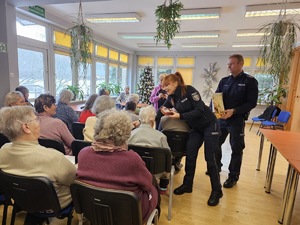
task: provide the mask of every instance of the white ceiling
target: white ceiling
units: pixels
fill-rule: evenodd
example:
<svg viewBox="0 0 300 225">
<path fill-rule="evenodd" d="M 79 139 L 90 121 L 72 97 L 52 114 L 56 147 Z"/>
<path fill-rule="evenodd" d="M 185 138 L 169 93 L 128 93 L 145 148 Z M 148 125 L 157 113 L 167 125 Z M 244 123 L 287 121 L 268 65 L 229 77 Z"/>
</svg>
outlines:
<svg viewBox="0 0 300 225">
<path fill-rule="evenodd" d="M 193 39 L 177 39 L 172 41 L 173 46 L 169 51 L 241 51 L 258 50 L 258 48 L 232 48 L 232 43 L 259 43 L 259 37 L 236 37 L 236 33 L 238 29 L 258 29 L 261 25 L 276 19 L 276 17 L 244 18 L 244 16 L 247 5 L 277 3 L 281 3 L 281 0 L 189 0 L 181 0 L 185 9 L 221 7 L 221 15 L 220 19 L 185 21 L 181 21 L 181 31 L 206 31 L 219 30 L 220 34 L 219 38 Z M 86 23 L 93 29 L 94 33 L 110 41 L 119 45 L 135 51 L 168 51 L 167 49 L 155 48 L 139 48 L 136 43 L 155 43 L 151 40 L 124 40 L 116 34 L 121 33 L 131 33 L 156 32 L 156 19 L 154 13 L 157 6 L 163 4 L 164 0 L 125 0 L 97 1 L 85 0 L 82 4 L 84 13 L 110 13 L 133 12 L 137 12 L 142 18 L 141 22 L 137 23 L 95 24 Z M 37 4 L 46 9 L 46 13 L 50 13 L 65 20 L 71 22 L 75 19 L 79 4 L 77 0 L 30 0 L 26 1 L 16 0 L 8 0 L 12 5 L 22 6 L 30 4 Z M 198 49 L 182 48 L 180 43 L 215 43 L 219 43 L 219 48 L 202 48 Z M 298 35 L 298 41 L 300 41 L 300 35 Z M 297 14 L 296 19 L 300 18 Z M 44 3 L 52 3 L 47 5 Z M 65 4 L 60 3 L 65 1 Z"/>
</svg>

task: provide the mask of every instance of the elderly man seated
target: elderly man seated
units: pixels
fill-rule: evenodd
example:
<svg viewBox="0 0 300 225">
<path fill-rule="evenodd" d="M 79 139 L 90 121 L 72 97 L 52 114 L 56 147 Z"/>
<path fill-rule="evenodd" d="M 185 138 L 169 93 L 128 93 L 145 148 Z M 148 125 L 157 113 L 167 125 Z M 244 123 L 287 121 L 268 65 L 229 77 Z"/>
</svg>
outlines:
<svg viewBox="0 0 300 225">
<path fill-rule="evenodd" d="M 75 179 L 76 169 L 74 165 L 61 153 L 56 150 L 46 148 L 38 144 L 38 139 L 40 135 L 40 129 L 39 118 L 35 115 L 34 108 L 30 106 L 20 106 L 16 107 L 5 107 L 0 110 L 0 129 L 6 137 L 8 137 L 11 142 L 3 145 L 0 151 L 0 168 L 5 172 L 11 174 L 23 176 L 40 176 L 47 177 L 53 184 L 57 194 L 61 207 L 63 208 L 69 205 L 72 201 L 69 188 Z M 38 223 L 29 223 L 32 225 L 40 223 L 36 221 Z"/>
<path fill-rule="evenodd" d="M 168 144 L 167 141 L 167 137 L 162 133 L 161 132 L 154 129 L 155 123 L 156 112 L 155 108 L 151 105 L 148 106 L 140 109 L 139 118 L 140 118 L 141 124 L 138 128 L 134 129 L 131 133 L 131 135 L 128 141 L 128 144 L 133 145 L 152 147 L 165 148 L 170 149 Z M 162 178 L 160 180 L 160 185 L 161 193 L 165 193 L 168 183 L 168 179 L 165 179 L 166 175 L 159 174 L 154 177 L 158 178 Z"/>
</svg>

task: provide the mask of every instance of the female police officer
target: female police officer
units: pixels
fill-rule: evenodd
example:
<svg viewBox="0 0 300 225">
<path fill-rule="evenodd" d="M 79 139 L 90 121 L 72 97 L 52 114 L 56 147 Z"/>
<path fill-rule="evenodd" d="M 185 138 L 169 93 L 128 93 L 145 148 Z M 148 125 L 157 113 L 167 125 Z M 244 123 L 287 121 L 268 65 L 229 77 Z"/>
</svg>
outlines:
<svg viewBox="0 0 300 225">
<path fill-rule="evenodd" d="M 192 192 L 193 180 L 195 174 L 197 154 L 204 141 L 204 149 L 205 159 L 207 163 L 207 168 L 210 178 L 212 189 L 212 191 L 207 203 L 208 205 L 213 206 L 217 205 L 223 194 L 222 193 L 219 174 L 215 159 L 215 152 L 218 146 L 219 130 L 217 119 L 211 111 L 209 107 L 205 105 L 200 96 L 199 92 L 193 87 L 189 85 L 185 85 L 181 73 L 177 72 L 175 74 L 171 74 L 166 76 L 163 81 L 163 88 L 167 91 L 168 97 L 160 111 L 158 111 L 157 119 L 158 121 L 163 114 L 173 118 L 179 118 L 185 121 L 192 129 L 189 136 L 186 149 L 186 158 L 185 171 L 186 173 L 184 177 L 183 184 L 174 190 L 174 194 L 179 195 Z"/>
</svg>

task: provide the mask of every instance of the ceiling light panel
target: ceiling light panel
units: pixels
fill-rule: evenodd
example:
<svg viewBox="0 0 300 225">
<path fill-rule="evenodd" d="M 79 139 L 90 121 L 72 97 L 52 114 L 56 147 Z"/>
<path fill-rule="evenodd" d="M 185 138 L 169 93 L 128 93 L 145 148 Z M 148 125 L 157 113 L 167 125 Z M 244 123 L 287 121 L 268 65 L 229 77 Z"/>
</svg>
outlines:
<svg viewBox="0 0 300 225">
<path fill-rule="evenodd" d="M 90 22 L 93 23 L 119 23 L 128 22 L 126 23 L 133 22 L 140 22 L 141 20 L 141 18 L 139 14 L 134 12 L 135 13 L 120 13 L 102 14 L 85 14 L 85 19 Z"/>
<path fill-rule="evenodd" d="M 181 47 L 186 48 L 217 48 L 219 44 L 217 43 L 183 43 L 182 42 Z"/>
<path fill-rule="evenodd" d="M 157 43 L 137 43 L 137 46 L 140 48 L 167 48 L 167 45 L 160 43 L 155 44 Z M 173 43 L 172 46 L 174 46 Z"/>
<path fill-rule="evenodd" d="M 234 43 L 233 42 L 232 47 L 237 48 L 250 48 L 248 47 L 253 48 L 258 48 L 264 46 L 258 43 Z"/>
<path fill-rule="evenodd" d="M 181 32 L 174 37 L 174 39 L 182 39 L 201 38 L 215 38 L 219 37 L 219 31 L 214 31 L 200 32 L 194 31 L 196 32 Z M 139 39 L 154 39 L 156 33 L 118 33 L 118 37 L 119 36 L 124 39 L 132 39 L 130 40 Z"/>
<path fill-rule="evenodd" d="M 260 30 L 244 29 L 239 29 L 241 30 L 237 30 L 237 32 L 236 36 L 239 37 L 256 37 L 254 36 L 260 37 L 264 35 L 265 33 L 265 31 L 264 30 Z"/>
<path fill-rule="evenodd" d="M 183 20 L 190 20 L 207 19 L 216 19 L 220 18 L 220 16 L 221 8 L 202 8 L 198 9 L 185 9 L 181 10 L 181 15 L 180 19 Z"/>
<path fill-rule="evenodd" d="M 277 3 L 279 4 L 270 4 L 254 5 L 246 6 L 246 10 L 245 17 L 252 17 L 271 16 L 277 16 L 281 14 L 279 13 L 283 14 L 284 8 L 286 11 L 286 15 L 293 15 L 300 14 L 300 3 L 285 3 L 287 4 L 281 3 Z"/>
</svg>

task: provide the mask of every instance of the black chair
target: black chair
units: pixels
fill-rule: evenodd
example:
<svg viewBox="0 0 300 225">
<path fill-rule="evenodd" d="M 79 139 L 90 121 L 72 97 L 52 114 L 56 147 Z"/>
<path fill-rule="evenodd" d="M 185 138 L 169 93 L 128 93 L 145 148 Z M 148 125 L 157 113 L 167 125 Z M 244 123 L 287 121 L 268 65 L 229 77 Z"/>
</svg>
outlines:
<svg viewBox="0 0 300 225">
<path fill-rule="evenodd" d="M 76 213 L 78 214 L 79 220 L 79 224 L 83 224 L 82 223 L 83 216 L 87 218 L 92 225 L 142 225 L 142 219 L 141 204 L 139 199 L 133 192 L 101 188 L 90 185 L 77 181 L 71 185 L 71 193 Z M 158 218 L 158 213 L 156 208 L 151 214 L 148 220 L 147 225 L 152 223 L 157 224 Z"/>
<path fill-rule="evenodd" d="M 75 156 L 75 163 L 79 162 L 78 161 L 78 155 L 81 150 L 85 147 L 90 146 L 92 142 L 82 141 L 84 140 L 79 140 L 75 139 L 72 143 L 71 145 L 73 156 Z"/>
<path fill-rule="evenodd" d="M 189 136 L 189 132 L 173 131 L 162 131 L 164 135 L 165 134 L 166 135 L 168 144 L 171 150 L 173 156 L 177 156 L 181 157 L 186 155 L 186 146 Z"/>
<path fill-rule="evenodd" d="M 63 143 L 55 140 L 49 139 L 43 139 L 39 138 L 38 140 L 39 144 L 47 148 L 52 148 L 57 150 L 65 155 L 65 149 Z"/>
<path fill-rule="evenodd" d="M 6 136 L 1 133 L 0 134 L 0 148 L 5 144 L 10 142 L 10 141 Z"/>
<path fill-rule="evenodd" d="M 171 212 L 173 193 L 173 186 L 174 170 L 175 170 L 173 165 L 172 167 L 172 155 L 170 150 L 165 148 L 158 148 L 141 146 L 133 145 L 128 145 L 128 149 L 130 150 L 130 149 L 134 151 L 138 154 L 139 154 L 145 163 L 148 169 L 153 175 L 165 172 L 170 173 L 170 179 L 169 177 L 170 183 L 169 201 L 168 210 L 168 220 L 171 220 Z"/>
<path fill-rule="evenodd" d="M 1 187 L 4 194 L 7 198 L 13 199 L 14 203 L 12 213 L 11 221 L 11 225 L 14 225 L 16 213 L 20 211 L 25 211 L 37 217 L 43 218 L 47 219 L 51 217 L 55 217 L 59 219 L 68 218 L 68 225 L 71 225 L 72 217 L 73 210 L 74 208 L 72 203 L 63 209 L 61 209 L 58 198 L 56 192 L 52 183 L 48 178 L 39 176 L 33 177 L 27 177 L 14 175 L 6 173 L 0 170 L 0 181 L 2 185 Z"/>
<path fill-rule="evenodd" d="M 77 122 L 73 122 L 72 125 L 72 133 L 75 139 L 84 140 L 83 131 L 83 130 L 85 126 L 85 124 L 83 123 Z"/>
<path fill-rule="evenodd" d="M 2 225 L 6 225 L 7 215 L 8 206 L 11 205 L 12 205 L 12 203 L 10 199 L 4 196 L 5 195 L 1 193 L 1 189 L 0 191 L 0 205 L 3 205 L 2 221 Z"/>
</svg>

